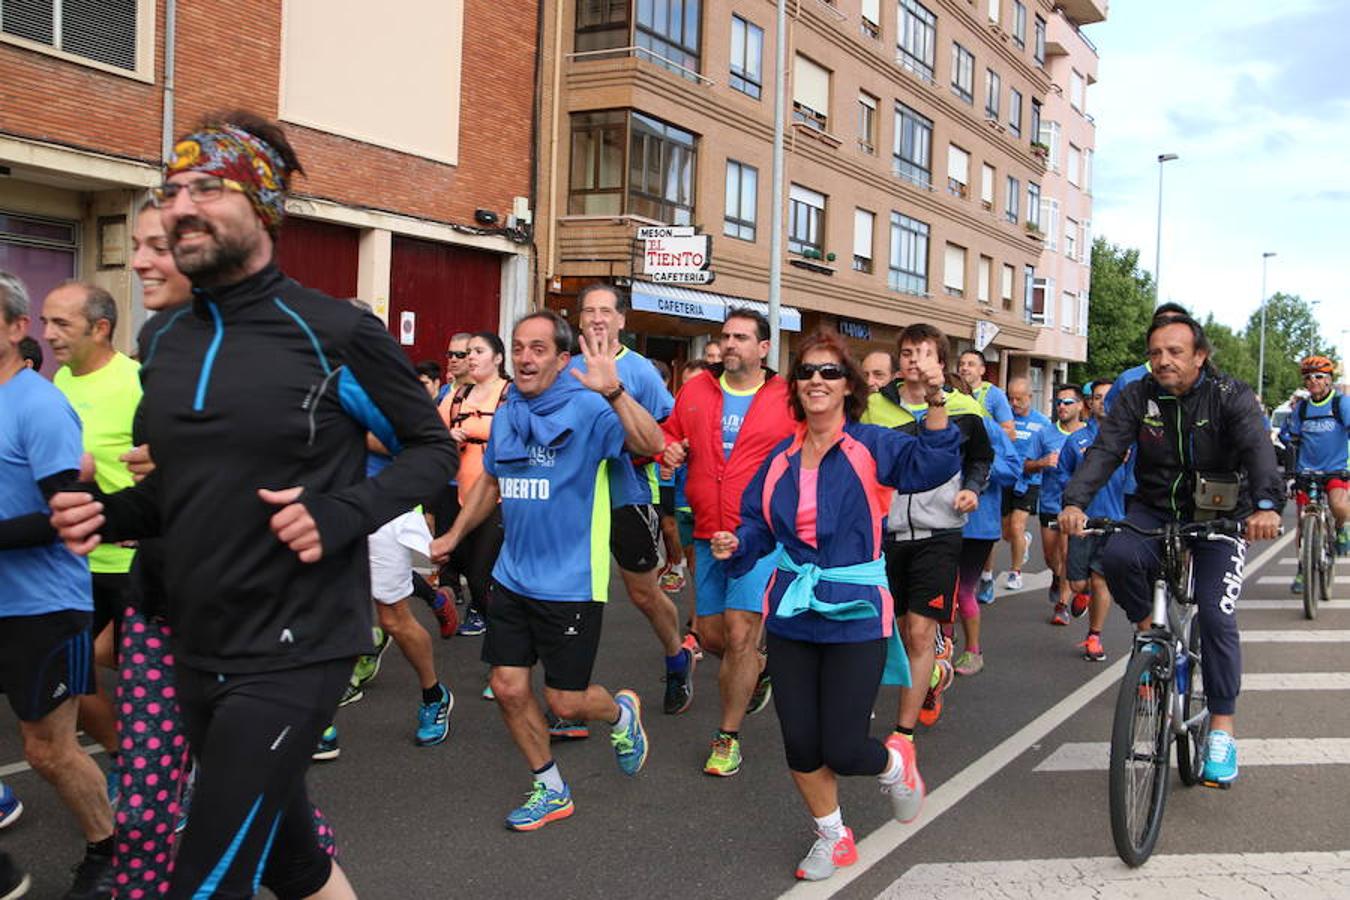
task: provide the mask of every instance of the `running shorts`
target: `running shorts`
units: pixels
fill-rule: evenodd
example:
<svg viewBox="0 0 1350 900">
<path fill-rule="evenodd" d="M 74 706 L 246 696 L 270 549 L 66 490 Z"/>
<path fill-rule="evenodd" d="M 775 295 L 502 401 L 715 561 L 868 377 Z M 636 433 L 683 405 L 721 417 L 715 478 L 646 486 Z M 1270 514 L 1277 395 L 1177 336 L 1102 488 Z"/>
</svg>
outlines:
<svg viewBox="0 0 1350 900">
<path fill-rule="evenodd" d="M 604 603 L 590 601 L 578 602 L 541 601 L 515 593 L 494 579 L 489 587 L 490 597 L 486 610 L 487 628 L 480 658 L 489 665 L 530 668 L 537 662 L 542 662 L 546 686 L 560 691 L 584 691 L 589 687 L 600 640 Z"/>
</svg>

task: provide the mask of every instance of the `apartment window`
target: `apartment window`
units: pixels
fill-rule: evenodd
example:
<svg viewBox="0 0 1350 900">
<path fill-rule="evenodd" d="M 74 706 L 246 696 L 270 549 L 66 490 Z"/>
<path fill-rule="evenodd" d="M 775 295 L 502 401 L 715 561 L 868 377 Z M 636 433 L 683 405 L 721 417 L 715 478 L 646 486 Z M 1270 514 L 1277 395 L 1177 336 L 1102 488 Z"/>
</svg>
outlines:
<svg viewBox="0 0 1350 900">
<path fill-rule="evenodd" d="M 880 39 L 880 0 L 862 0 L 860 21 L 862 34 L 873 39 Z"/>
<path fill-rule="evenodd" d="M 893 169 L 895 174 L 923 187 L 931 186 L 931 151 L 933 122 L 903 104 L 896 104 L 896 126 L 893 153 Z"/>
<path fill-rule="evenodd" d="M 807 255 L 809 250 L 814 254 L 823 254 L 823 229 L 826 199 L 824 195 L 792 183 L 790 188 L 788 248 L 790 252 Z"/>
<path fill-rule="evenodd" d="M 987 256 L 981 255 L 978 262 L 977 275 L 977 301 L 984 304 L 990 303 L 990 290 L 992 275 L 993 259 Z"/>
<path fill-rule="evenodd" d="M 572 114 L 571 122 L 570 179 L 568 213 L 572 215 L 618 215 L 624 213 L 624 183 L 627 113 L 621 110 Z"/>
<path fill-rule="evenodd" d="M 1026 29 L 1026 6 L 1019 0 L 1013 0 L 1012 39 L 1015 45 L 1020 49 L 1025 49 Z"/>
<path fill-rule="evenodd" d="M 822 132 L 828 130 L 828 116 L 831 72 L 803 55 L 799 54 L 795 57 L 793 85 L 793 121 L 804 124 L 811 128 Z"/>
<path fill-rule="evenodd" d="M 1014 296 L 1014 283 L 1017 271 L 1013 265 L 1003 264 L 1001 268 L 1001 278 L 1000 293 L 1003 310 L 1012 310 Z"/>
<path fill-rule="evenodd" d="M 948 178 L 947 189 L 949 194 L 963 198 L 968 197 L 968 188 L 970 159 L 968 153 L 955 145 L 949 145 L 948 164 Z"/>
<path fill-rule="evenodd" d="M 1064 224 L 1064 252 L 1066 257 L 1072 260 L 1078 261 L 1078 224 L 1075 220 L 1066 217 Z"/>
<path fill-rule="evenodd" d="M 1081 291 L 1077 297 L 1077 334 L 1081 336 L 1086 336 L 1088 332 L 1089 319 L 1090 313 L 1089 297 L 1087 291 Z"/>
<path fill-rule="evenodd" d="M 888 285 L 891 289 L 904 293 L 919 296 L 927 296 L 928 245 L 930 229 L 927 224 L 896 212 L 891 213 L 891 224 Z"/>
<path fill-rule="evenodd" d="M 1077 296 L 1071 292 L 1065 291 L 1062 296 L 1060 315 L 1061 329 L 1067 333 L 1072 333 L 1075 329 L 1074 319 L 1078 309 Z"/>
<path fill-rule="evenodd" d="M 959 297 L 964 296 L 964 282 L 966 251 L 964 247 L 949 243 L 945 245 L 944 260 L 944 291 L 948 296 Z"/>
<path fill-rule="evenodd" d="M 1000 23 L 1000 12 L 1001 0 L 988 0 L 988 20 L 995 23 Z"/>
<path fill-rule="evenodd" d="M 1083 75 L 1075 70 L 1071 70 L 1070 77 L 1070 103 L 1073 109 L 1080 112 L 1084 112 L 1085 95 L 1085 83 Z"/>
<path fill-rule="evenodd" d="M 876 137 L 878 98 L 864 92 L 860 92 L 858 102 L 858 142 L 861 150 L 870 155 L 876 155 Z"/>
<path fill-rule="evenodd" d="M 1040 135 L 1042 124 L 1042 103 L 1034 98 L 1031 99 L 1031 111 L 1029 135 L 1032 142 L 1038 142 L 1042 140 Z"/>
<path fill-rule="evenodd" d="M 1082 224 L 1083 234 L 1081 245 L 1081 261 L 1085 264 L 1090 266 L 1093 249 L 1092 225 L 1091 221 L 1084 221 Z M 1082 290 L 1086 293 L 1088 287 L 1084 286 Z"/>
<path fill-rule="evenodd" d="M 1082 190 L 1088 194 L 1092 194 L 1092 172 L 1094 151 L 1089 148 L 1083 151 L 1083 163 Z"/>
<path fill-rule="evenodd" d="M 1054 278 L 1036 277 L 1032 280 L 1030 295 L 1029 322 L 1049 327 L 1053 327 L 1055 320 L 1055 307 L 1056 303 L 1055 282 Z"/>
<path fill-rule="evenodd" d="M 861 209 L 855 209 L 854 245 L 852 267 L 856 271 L 869 273 L 873 271 L 873 248 L 875 216 L 872 212 Z"/>
<path fill-rule="evenodd" d="M 995 197 L 996 169 L 987 163 L 982 165 L 981 172 L 981 201 L 984 209 L 992 211 Z"/>
<path fill-rule="evenodd" d="M 674 225 L 689 225 L 693 222 L 696 145 L 695 135 L 653 118 L 626 109 L 573 114 L 568 214 L 575 215 L 635 215 Z"/>
<path fill-rule="evenodd" d="M 1008 175 L 1006 179 L 1005 192 L 1005 220 L 1013 224 L 1017 224 L 1019 217 L 1020 185 L 1018 179 Z"/>
<path fill-rule="evenodd" d="M 1066 161 L 1066 177 L 1070 185 L 1077 187 L 1081 185 L 1081 163 L 1082 157 L 1080 149 L 1071 143 L 1068 145 Z"/>
<path fill-rule="evenodd" d="M 42 44 L 64 53 L 131 72 L 138 70 L 137 35 L 138 0 L 105 0 L 98 2 L 82 0 L 11 0 L 0 4 L 0 33 Z"/>
<path fill-rule="evenodd" d="M 1034 321 L 1033 305 L 1035 272 L 1034 266 L 1026 265 L 1023 268 L 1023 289 L 1024 319 L 1028 324 Z"/>
<path fill-rule="evenodd" d="M 1028 185 L 1027 195 L 1028 223 L 1035 227 L 1039 228 L 1041 223 L 1041 194 L 1040 187 L 1037 183 L 1029 182 Z"/>
<path fill-rule="evenodd" d="M 934 80 L 935 51 L 937 23 L 935 15 L 916 0 L 899 0 L 899 19 L 897 60 L 901 65 L 918 73 L 930 82 Z"/>
<path fill-rule="evenodd" d="M 731 56 L 729 84 L 734 89 L 759 100 L 762 93 L 762 64 L 764 32 L 760 27 L 734 14 L 732 20 L 730 51 Z"/>
<path fill-rule="evenodd" d="M 648 52 L 645 56 L 674 70 L 681 68 L 691 73 L 699 71 L 700 33 L 700 12 L 701 0 L 665 0 L 659 4 L 637 0 L 634 45 Z"/>
<path fill-rule="evenodd" d="M 1046 22 L 1041 16 L 1037 15 L 1034 19 L 1034 58 L 1037 63 L 1043 65 L 1046 57 Z"/>
<path fill-rule="evenodd" d="M 973 54 L 957 42 L 953 42 L 952 49 L 952 59 L 951 88 L 953 93 L 968 103 L 973 103 L 973 73 L 975 60 Z"/>
<path fill-rule="evenodd" d="M 580 53 L 629 46 L 630 21 L 629 17 L 631 0 L 579 0 L 577 7 L 575 49 Z"/>
<path fill-rule="evenodd" d="M 1058 251 L 1058 234 L 1060 206 L 1058 200 L 1054 198 L 1041 198 L 1041 227 L 1045 235 L 1045 246 L 1048 251 Z"/>
<path fill-rule="evenodd" d="M 1000 115 L 1001 87 L 1001 77 L 991 69 L 986 70 L 986 92 L 985 115 L 997 121 Z"/>
<path fill-rule="evenodd" d="M 758 173 L 756 168 L 733 160 L 728 160 L 726 171 L 724 224 L 724 235 L 752 242 L 756 239 L 757 184 Z"/>
<path fill-rule="evenodd" d="M 1020 138 L 1022 131 L 1023 94 L 1015 88 L 1010 88 L 1010 103 L 1008 125 L 1009 130 L 1012 135 Z"/>
<path fill-rule="evenodd" d="M 1059 160 L 1060 142 L 1062 131 L 1060 123 L 1053 121 L 1042 121 L 1040 132 L 1040 142 L 1048 148 L 1048 166 L 1053 171 L 1060 172 Z"/>
</svg>

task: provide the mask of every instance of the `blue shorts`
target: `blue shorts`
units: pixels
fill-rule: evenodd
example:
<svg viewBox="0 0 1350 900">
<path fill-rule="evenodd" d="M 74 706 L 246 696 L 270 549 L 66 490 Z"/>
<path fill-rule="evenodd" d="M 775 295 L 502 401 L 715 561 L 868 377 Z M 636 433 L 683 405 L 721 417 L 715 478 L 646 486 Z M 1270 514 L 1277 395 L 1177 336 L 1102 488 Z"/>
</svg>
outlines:
<svg viewBox="0 0 1350 900">
<path fill-rule="evenodd" d="M 778 551 L 774 551 L 759 560 L 747 574 L 739 578 L 727 577 L 723 562 L 715 559 L 712 554 L 709 540 L 697 538 L 694 542 L 696 553 L 696 614 L 701 617 L 722 614 L 728 609 L 763 613 L 765 606 L 765 593 L 771 578 L 777 567 Z"/>
</svg>

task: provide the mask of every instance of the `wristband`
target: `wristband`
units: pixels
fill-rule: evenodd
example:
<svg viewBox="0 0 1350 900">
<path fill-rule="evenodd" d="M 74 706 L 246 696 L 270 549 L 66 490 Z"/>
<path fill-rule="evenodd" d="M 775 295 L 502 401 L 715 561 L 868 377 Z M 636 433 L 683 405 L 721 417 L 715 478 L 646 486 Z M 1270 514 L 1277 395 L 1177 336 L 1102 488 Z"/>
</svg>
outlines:
<svg viewBox="0 0 1350 900">
<path fill-rule="evenodd" d="M 617 387 L 610 393 L 603 395 L 605 400 L 610 403 L 612 403 L 618 399 L 626 390 L 622 382 L 620 381 Z"/>
</svg>

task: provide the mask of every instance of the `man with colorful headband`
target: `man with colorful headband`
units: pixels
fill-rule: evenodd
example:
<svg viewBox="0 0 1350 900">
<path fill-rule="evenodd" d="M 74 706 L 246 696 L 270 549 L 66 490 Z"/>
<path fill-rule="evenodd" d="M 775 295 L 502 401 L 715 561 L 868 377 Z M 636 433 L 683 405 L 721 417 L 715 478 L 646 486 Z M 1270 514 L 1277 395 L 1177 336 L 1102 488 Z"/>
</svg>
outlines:
<svg viewBox="0 0 1350 900">
<path fill-rule="evenodd" d="M 117 493 L 69 492 L 52 497 L 53 521 L 71 549 L 84 554 L 101 542 L 163 536 L 181 713 L 199 768 L 191 816 L 181 842 L 168 896 L 254 896 L 258 877 L 278 896 L 354 897 L 346 878 L 316 842 L 303 778 L 319 735 L 331 720 L 357 655 L 371 652 L 371 595 L 365 536 L 430 495 L 453 475 L 458 462 L 453 443 L 407 359 L 375 316 L 288 280 L 273 263 L 288 182 L 302 168 L 282 129 L 253 115 L 235 114 L 213 120 L 177 144 L 157 200 L 177 267 L 193 281 L 194 299 L 164 326 L 142 363 L 144 427 L 158 468 L 142 482 Z M 395 460 L 374 478 L 365 478 L 366 433 L 370 432 L 392 451 Z"/>
</svg>

